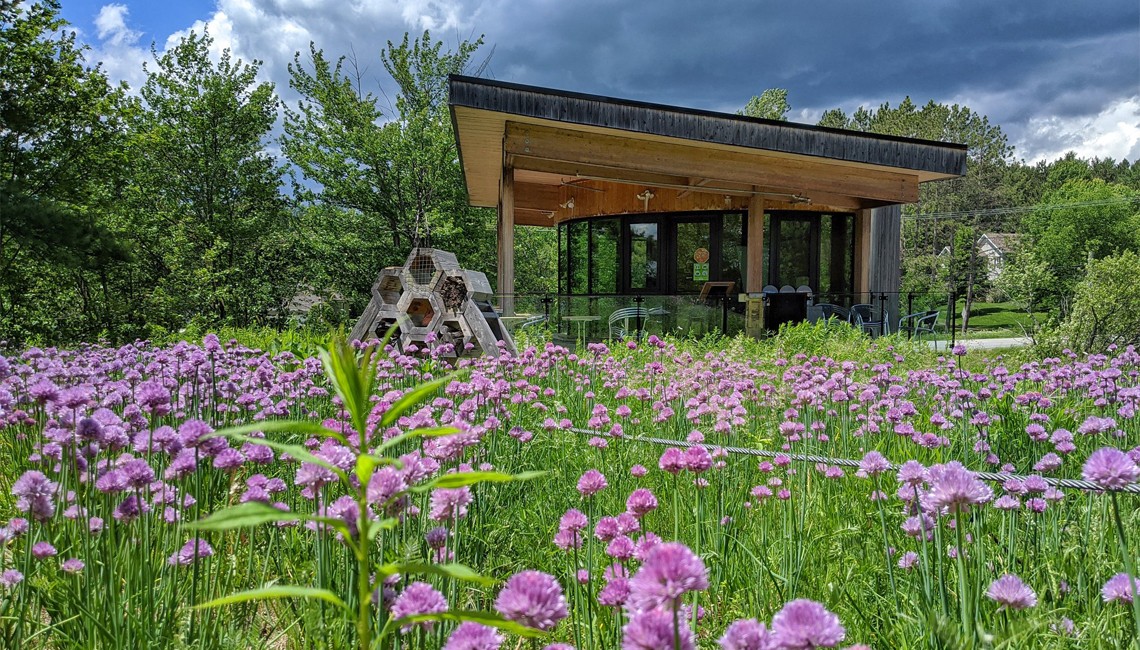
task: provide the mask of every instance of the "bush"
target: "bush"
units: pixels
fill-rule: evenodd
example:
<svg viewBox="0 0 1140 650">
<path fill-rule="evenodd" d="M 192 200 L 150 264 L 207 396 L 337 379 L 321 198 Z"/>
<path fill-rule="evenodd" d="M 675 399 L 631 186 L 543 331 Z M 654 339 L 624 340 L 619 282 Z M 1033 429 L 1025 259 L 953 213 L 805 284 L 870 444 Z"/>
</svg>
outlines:
<svg viewBox="0 0 1140 650">
<path fill-rule="evenodd" d="M 1073 350 L 1103 352 L 1111 345 L 1121 346 L 1140 343 L 1140 285 L 1136 282 L 1140 274 L 1140 256 L 1130 250 L 1118 254 L 1090 262 L 1085 277 L 1076 287 L 1071 314 L 1059 329 L 1061 341 Z"/>
</svg>

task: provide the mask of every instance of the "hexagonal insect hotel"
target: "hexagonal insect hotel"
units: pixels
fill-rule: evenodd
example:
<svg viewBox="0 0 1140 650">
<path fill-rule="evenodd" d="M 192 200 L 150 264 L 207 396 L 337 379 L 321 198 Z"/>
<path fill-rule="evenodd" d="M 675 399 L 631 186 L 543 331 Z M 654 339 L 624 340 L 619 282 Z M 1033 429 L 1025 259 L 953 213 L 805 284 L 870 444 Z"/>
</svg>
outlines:
<svg viewBox="0 0 1140 650">
<path fill-rule="evenodd" d="M 453 253 L 430 248 L 417 248 L 412 250 L 403 267 L 389 267 L 382 270 L 372 288 L 372 299 L 352 331 L 352 339 L 365 340 L 381 337 L 393 325 L 400 327 L 393 341 L 402 349 L 414 343 L 420 348 L 431 347 L 446 356 L 473 356 L 497 350 L 500 340 L 511 355 L 518 354 L 514 343 L 491 303 L 493 291 L 484 273 L 461 269 Z"/>
</svg>

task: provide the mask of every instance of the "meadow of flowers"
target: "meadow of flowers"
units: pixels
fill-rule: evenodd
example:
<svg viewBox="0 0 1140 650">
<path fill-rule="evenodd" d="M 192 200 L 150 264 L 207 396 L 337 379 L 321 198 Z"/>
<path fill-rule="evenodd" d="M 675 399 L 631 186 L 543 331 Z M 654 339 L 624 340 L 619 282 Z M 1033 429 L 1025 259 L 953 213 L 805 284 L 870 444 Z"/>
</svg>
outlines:
<svg viewBox="0 0 1140 650">
<path fill-rule="evenodd" d="M 433 346 L 399 352 L 333 344 L 321 356 L 256 349 L 210 335 L 201 343 L 0 350 L 0 648 L 201 648 L 614 649 L 633 650 L 865 648 L 1115 648 L 1135 644 L 1140 618 L 1134 575 L 1140 445 L 1140 353 L 1125 348 L 1094 356 L 1015 361 L 959 351 L 942 357 L 900 341 L 851 339 L 805 349 L 794 339 L 706 344 L 657 339 L 589 345 L 577 352 L 539 340 L 518 355 L 453 362 Z M 1057 479 L 1085 479 L 1094 490 L 1058 486 Z M 1012 475 L 983 481 L 980 471 Z"/>
</svg>

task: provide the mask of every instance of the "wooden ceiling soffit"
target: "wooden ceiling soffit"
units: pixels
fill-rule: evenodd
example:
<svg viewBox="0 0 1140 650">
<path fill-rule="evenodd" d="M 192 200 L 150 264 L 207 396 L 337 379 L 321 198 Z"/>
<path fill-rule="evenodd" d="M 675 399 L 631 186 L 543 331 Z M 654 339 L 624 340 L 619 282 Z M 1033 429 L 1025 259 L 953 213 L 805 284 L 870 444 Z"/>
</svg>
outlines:
<svg viewBox="0 0 1140 650">
<path fill-rule="evenodd" d="M 707 149 L 666 142 L 628 138 L 507 122 L 504 140 L 504 155 L 511 156 L 515 167 L 530 169 L 536 165 L 529 158 L 610 169 L 610 175 L 620 172 L 622 180 L 636 181 L 628 175 L 632 172 L 679 177 L 681 185 L 687 185 L 691 177 L 707 178 L 713 181 L 758 185 L 807 193 L 811 191 L 897 203 L 910 203 L 918 200 L 918 179 L 915 175 L 769 157 L 753 154 Z"/>
<path fill-rule="evenodd" d="M 515 208 L 555 215 L 550 219 L 530 225 L 553 225 L 561 220 L 585 217 L 646 213 L 702 211 L 711 210 L 742 210 L 748 207 L 749 195 L 708 192 L 694 192 L 686 194 L 672 189 L 656 189 L 654 198 L 646 203 L 637 195 L 650 186 L 593 181 L 587 181 L 579 186 L 554 186 L 546 184 L 518 182 L 514 184 Z M 811 203 L 793 202 L 769 196 L 763 197 L 766 209 L 822 211 L 853 211 L 869 207 L 873 202 L 850 197 L 817 193 Z"/>
</svg>

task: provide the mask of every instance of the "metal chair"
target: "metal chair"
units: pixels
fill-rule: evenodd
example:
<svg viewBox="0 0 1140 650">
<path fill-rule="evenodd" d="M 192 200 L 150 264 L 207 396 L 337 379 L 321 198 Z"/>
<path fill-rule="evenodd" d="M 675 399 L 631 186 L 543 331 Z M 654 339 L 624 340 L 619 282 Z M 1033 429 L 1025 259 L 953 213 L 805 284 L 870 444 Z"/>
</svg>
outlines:
<svg viewBox="0 0 1140 650">
<path fill-rule="evenodd" d="M 643 307 L 626 307 L 615 310 L 609 317 L 608 322 L 610 338 L 622 339 L 631 332 L 629 325 L 630 319 L 640 319 L 641 328 L 637 330 L 637 337 L 639 338 L 644 334 L 645 326 L 649 316 L 649 311 Z"/>
<path fill-rule="evenodd" d="M 784 285 L 779 289 L 779 293 L 797 293 L 796 289 L 790 285 Z"/>
<path fill-rule="evenodd" d="M 936 335 L 935 327 L 937 326 L 940 315 L 940 310 L 928 310 L 910 314 L 901 318 L 898 322 L 897 332 L 908 332 L 912 338 L 920 338 L 924 334 Z"/>
<path fill-rule="evenodd" d="M 851 315 L 849 310 L 839 305 L 828 303 L 820 303 L 814 307 L 820 310 L 822 318 L 829 327 L 834 324 L 840 323 L 847 324 L 851 324 Z"/>
<path fill-rule="evenodd" d="M 518 325 L 515 329 L 522 330 L 541 327 L 546 324 L 547 318 L 545 314 L 541 314 L 532 317 L 525 320 Z"/>
<path fill-rule="evenodd" d="M 889 334 L 889 315 L 884 309 L 881 320 L 874 320 L 872 305 L 863 303 L 851 306 L 851 313 L 853 317 L 858 316 L 857 322 L 853 321 L 855 325 L 864 331 L 872 331 L 877 330 L 880 335 Z"/>
</svg>

